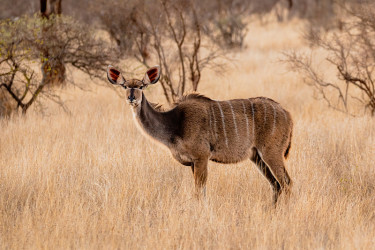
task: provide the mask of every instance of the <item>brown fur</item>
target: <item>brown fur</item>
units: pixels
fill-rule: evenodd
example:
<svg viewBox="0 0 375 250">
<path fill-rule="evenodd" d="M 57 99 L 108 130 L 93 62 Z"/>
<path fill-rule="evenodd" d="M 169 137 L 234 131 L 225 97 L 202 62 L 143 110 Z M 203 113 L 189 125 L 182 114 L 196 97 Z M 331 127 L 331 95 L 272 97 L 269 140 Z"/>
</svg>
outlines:
<svg viewBox="0 0 375 250">
<path fill-rule="evenodd" d="M 292 122 L 290 114 L 277 103 L 267 98 L 255 98 L 217 102 L 203 96 L 194 94 L 183 97 L 172 110 L 161 112 L 155 110 L 152 106 L 143 95 L 141 105 L 134 111 L 141 129 L 152 137 L 166 145 L 171 151 L 174 158 L 182 164 L 191 166 L 194 174 L 197 189 L 204 187 L 207 179 L 207 160 L 223 163 L 236 163 L 249 158 L 256 164 L 261 172 L 268 180 L 273 187 L 275 203 L 283 188 L 287 190 L 291 183 L 290 178 L 285 168 L 283 158 L 287 156 L 291 145 Z M 162 123 L 155 128 L 153 124 Z M 150 112 L 154 116 L 147 116 Z M 245 113 L 242 104 L 245 104 Z M 223 115 L 221 115 L 220 108 L 222 109 Z M 248 120 L 246 125 L 246 115 Z M 237 133 L 235 127 L 237 125 Z"/>
<path fill-rule="evenodd" d="M 207 178 L 207 165 L 209 160 L 222 163 L 234 163 L 249 159 L 255 163 L 261 172 L 269 181 L 274 192 L 274 202 L 276 202 L 282 190 L 289 191 L 291 180 L 285 168 L 284 160 L 288 155 L 290 149 L 293 124 L 290 113 L 283 109 L 280 104 L 268 98 L 262 97 L 224 101 L 216 101 L 199 94 L 191 94 L 183 97 L 170 110 L 164 111 L 160 108 L 148 102 L 141 90 L 137 89 L 139 93 L 132 110 L 140 129 L 147 134 L 169 148 L 174 158 L 184 165 L 191 166 L 193 173 L 197 190 L 202 190 L 205 186 Z M 132 80 L 123 85 L 132 89 L 126 93 L 134 93 L 134 89 L 142 85 L 142 81 Z M 155 71 L 151 74 L 155 79 Z"/>
</svg>

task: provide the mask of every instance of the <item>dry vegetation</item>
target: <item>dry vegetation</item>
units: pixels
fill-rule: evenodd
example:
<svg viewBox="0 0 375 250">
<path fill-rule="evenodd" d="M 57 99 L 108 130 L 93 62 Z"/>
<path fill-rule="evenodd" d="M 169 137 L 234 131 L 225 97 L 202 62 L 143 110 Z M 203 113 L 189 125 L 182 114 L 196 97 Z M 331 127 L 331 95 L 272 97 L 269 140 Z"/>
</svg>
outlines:
<svg viewBox="0 0 375 250">
<path fill-rule="evenodd" d="M 199 91 L 215 99 L 262 96 L 274 98 L 294 115 L 295 129 L 291 155 L 286 165 L 294 183 L 289 203 L 281 200 L 276 209 L 272 207 L 270 186 L 250 161 L 234 165 L 209 164 L 207 201 L 199 202 L 193 198 L 193 181 L 190 168 L 182 166 L 171 158 L 168 152 L 152 144 L 137 131 L 128 106 L 112 89 L 96 86 L 92 92 L 83 92 L 78 89 L 67 89 L 71 116 L 58 108 L 50 108 L 50 117 L 31 111 L 25 116 L 0 121 L 0 248 L 36 248 L 55 249 L 78 248 L 89 249 L 180 248 L 235 249 L 239 248 L 262 249 L 354 249 L 373 249 L 375 245 L 375 119 L 368 116 L 354 118 L 327 108 L 325 104 L 311 97 L 311 89 L 303 84 L 301 78 L 287 71 L 279 61 L 281 51 L 292 48 L 299 50 L 305 49 L 298 32 L 300 23 L 270 23 L 264 26 L 253 24 L 251 32 L 245 39 L 246 49 L 233 55 L 237 62 L 222 75 L 211 73 L 203 76 Z M 146 95 L 153 101 L 164 101 L 160 86 L 148 88 Z M 335 72 L 327 67 L 325 74 L 334 76 Z M 88 81 L 82 76 L 80 81 Z"/>
</svg>

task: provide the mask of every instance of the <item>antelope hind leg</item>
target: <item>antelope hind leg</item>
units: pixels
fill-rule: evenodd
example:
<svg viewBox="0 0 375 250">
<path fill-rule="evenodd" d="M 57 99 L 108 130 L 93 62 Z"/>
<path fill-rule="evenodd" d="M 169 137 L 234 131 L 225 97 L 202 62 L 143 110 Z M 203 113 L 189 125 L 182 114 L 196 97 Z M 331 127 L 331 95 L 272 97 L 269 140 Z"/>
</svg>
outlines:
<svg viewBox="0 0 375 250">
<path fill-rule="evenodd" d="M 288 195 L 289 195 L 291 186 L 292 186 L 292 182 L 286 169 L 282 153 L 278 153 L 264 152 L 266 153 L 261 156 L 262 159 L 267 165 L 272 173 L 279 183 L 281 187 L 280 194 L 283 190 Z"/>
<path fill-rule="evenodd" d="M 281 187 L 279 183 L 272 173 L 267 165 L 262 159 L 258 153 L 256 149 L 253 149 L 253 156 L 249 159 L 256 164 L 259 170 L 262 174 L 269 182 L 272 188 L 273 192 L 273 203 L 276 204 L 278 198 L 281 192 Z"/>
<path fill-rule="evenodd" d="M 195 161 L 194 160 L 193 167 L 192 166 L 194 176 L 196 193 L 196 194 L 199 199 L 202 193 L 205 198 L 206 194 L 206 188 L 207 174 L 207 170 L 208 158 L 203 158 L 205 159 L 199 159 Z"/>
</svg>

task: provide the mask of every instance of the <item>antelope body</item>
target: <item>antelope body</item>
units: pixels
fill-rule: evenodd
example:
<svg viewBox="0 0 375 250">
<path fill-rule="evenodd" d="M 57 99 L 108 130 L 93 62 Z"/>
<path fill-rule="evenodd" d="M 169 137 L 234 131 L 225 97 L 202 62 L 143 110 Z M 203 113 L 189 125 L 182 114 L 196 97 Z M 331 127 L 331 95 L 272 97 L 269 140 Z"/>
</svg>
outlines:
<svg viewBox="0 0 375 250">
<path fill-rule="evenodd" d="M 108 72 L 108 78 L 111 83 L 120 85 L 127 89 L 127 102 L 132 105 L 133 113 L 139 128 L 144 132 L 169 148 L 174 158 L 182 164 L 192 168 L 196 187 L 198 191 L 205 187 L 207 176 L 207 165 L 209 160 L 221 163 L 234 163 L 249 159 L 255 163 L 261 172 L 269 181 L 274 192 L 275 204 L 282 190 L 289 191 L 291 180 L 285 168 L 284 160 L 287 156 L 291 145 L 291 141 L 293 124 L 291 115 L 276 102 L 270 99 L 262 97 L 243 99 L 237 99 L 225 101 L 217 101 L 198 94 L 192 94 L 185 96 L 171 109 L 167 111 L 162 111 L 153 104 L 148 102 L 142 91 L 145 86 L 156 83 L 160 76 L 160 68 L 156 66 L 148 70 L 143 80 L 125 80 L 119 71 L 109 65 Z"/>
</svg>

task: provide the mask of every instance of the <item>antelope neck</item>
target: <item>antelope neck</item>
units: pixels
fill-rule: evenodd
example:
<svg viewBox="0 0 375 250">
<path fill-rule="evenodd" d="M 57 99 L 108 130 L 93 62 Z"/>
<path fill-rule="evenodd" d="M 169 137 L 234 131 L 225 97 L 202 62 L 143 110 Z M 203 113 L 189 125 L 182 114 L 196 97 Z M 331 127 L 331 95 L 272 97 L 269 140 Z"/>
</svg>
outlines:
<svg viewBox="0 0 375 250">
<path fill-rule="evenodd" d="M 137 121 L 143 130 L 152 137 L 166 145 L 170 144 L 172 138 L 174 138 L 175 128 L 174 130 L 173 122 L 175 115 L 174 108 L 170 111 L 164 112 L 160 112 L 154 109 L 150 103 L 147 100 L 144 94 L 142 92 L 142 101 L 140 105 L 136 110 L 136 117 Z"/>
</svg>

